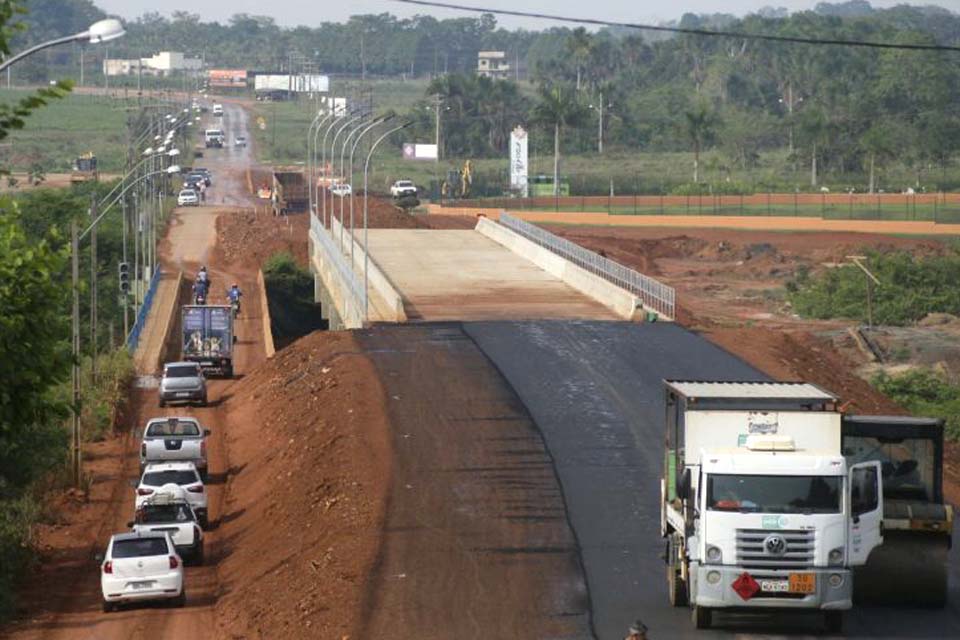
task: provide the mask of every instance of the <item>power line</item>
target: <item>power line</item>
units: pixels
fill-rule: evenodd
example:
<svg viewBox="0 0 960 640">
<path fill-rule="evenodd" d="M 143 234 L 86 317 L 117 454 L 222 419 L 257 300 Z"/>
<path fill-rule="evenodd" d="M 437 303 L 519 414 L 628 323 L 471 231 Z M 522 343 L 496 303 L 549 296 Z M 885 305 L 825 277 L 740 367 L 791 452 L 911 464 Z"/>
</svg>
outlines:
<svg viewBox="0 0 960 640">
<path fill-rule="evenodd" d="M 399 3 L 485 14 L 503 15 L 517 17 L 543 19 L 559 22 L 634 29 L 714 37 L 725 37 L 755 40 L 803 44 L 830 45 L 884 49 L 931 51 L 945 51 L 960 52 L 960 46 L 932 44 L 901 44 L 884 42 L 815 38 L 730 31 L 675 27 L 606 20 L 594 18 L 580 18 L 528 11 L 499 9 L 494 9 L 427 0 L 391 0 Z"/>
</svg>

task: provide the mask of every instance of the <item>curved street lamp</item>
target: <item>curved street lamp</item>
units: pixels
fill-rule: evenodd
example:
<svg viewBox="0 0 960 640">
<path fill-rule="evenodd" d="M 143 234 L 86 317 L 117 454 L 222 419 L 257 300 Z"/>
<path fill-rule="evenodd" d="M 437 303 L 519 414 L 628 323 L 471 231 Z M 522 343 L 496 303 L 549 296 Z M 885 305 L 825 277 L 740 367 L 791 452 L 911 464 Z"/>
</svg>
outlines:
<svg viewBox="0 0 960 640">
<path fill-rule="evenodd" d="M 51 40 L 32 47 L 0 63 L 0 72 L 18 61 L 39 51 L 58 45 L 84 41 L 94 44 L 109 42 L 125 35 L 125 30 L 120 20 L 109 18 L 93 23 L 88 30 L 80 33 Z"/>
</svg>

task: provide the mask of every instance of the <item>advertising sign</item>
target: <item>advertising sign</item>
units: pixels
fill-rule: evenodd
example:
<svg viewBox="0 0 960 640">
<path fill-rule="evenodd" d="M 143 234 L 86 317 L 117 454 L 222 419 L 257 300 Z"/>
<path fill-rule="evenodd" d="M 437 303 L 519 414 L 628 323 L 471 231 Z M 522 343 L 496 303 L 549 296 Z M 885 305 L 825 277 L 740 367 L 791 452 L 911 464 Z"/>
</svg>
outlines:
<svg viewBox="0 0 960 640">
<path fill-rule="evenodd" d="M 212 69 L 208 71 L 209 85 L 215 87 L 240 88 L 245 88 L 247 80 L 247 71 L 235 69 Z"/>
<path fill-rule="evenodd" d="M 403 143 L 403 158 L 406 160 L 437 160 L 438 156 L 436 144 L 425 144 Z"/>
<path fill-rule="evenodd" d="M 335 116 L 341 117 L 347 114 L 347 101 L 345 97 L 324 96 L 320 98 L 320 103 L 328 113 L 332 111 Z"/>
<path fill-rule="evenodd" d="M 510 150 L 510 183 L 511 189 L 518 191 L 521 197 L 528 197 L 528 134 L 521 126 L 517 126 L 511 133 Z"/>
<path fill-rule="evenodd" d="M 288 91 L 298 93 L 320 93 L 329 91 L 329 76 L 314 74 L 299 74 L 292 76 L 285 74 L 260 74 L 255 77 L 254 86 L 256 92 Z"/>
</svg>

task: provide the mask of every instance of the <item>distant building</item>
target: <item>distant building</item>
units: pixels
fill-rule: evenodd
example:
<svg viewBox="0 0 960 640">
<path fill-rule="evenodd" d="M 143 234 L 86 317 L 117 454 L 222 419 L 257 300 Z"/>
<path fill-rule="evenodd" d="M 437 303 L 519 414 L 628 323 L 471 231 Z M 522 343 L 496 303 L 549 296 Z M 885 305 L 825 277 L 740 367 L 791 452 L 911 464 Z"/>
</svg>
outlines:
<svg viewBox="0 0 960 640">
<path fill-rule="evenodd" d="M 178 71 L 195 71 L 202 68 L 202 59 L 187 57 L 181 52 L 163 51 L 148 58 L 132 59 L 104 59 L 103 64 L 103 71 L 105 75 L 110 76 L 127 75 L 140 73 L 148 75 L 166 76 Z"/>
<path fill-rule="evenodd" d="M 477 73 L 481 76 L 497 79 L 507 79 L 511 72 L 511 68 L 506 59 L 506 53 L 502 51 L 480 51 L 478 54 L 478 60 Z"/>
</svg>

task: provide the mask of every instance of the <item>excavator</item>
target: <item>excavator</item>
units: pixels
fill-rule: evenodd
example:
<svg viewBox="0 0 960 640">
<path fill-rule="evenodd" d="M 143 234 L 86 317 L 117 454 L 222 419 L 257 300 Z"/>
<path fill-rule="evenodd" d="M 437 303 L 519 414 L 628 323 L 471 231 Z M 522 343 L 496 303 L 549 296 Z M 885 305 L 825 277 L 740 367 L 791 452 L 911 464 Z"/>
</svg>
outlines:
<svg viewBox="0 0 960 640">
<path fill-rule="evenodd" d="M 90 181 L 99 181 L 99 173 L 97 167 L 97 158 L 91 151 L 81 155 L 74 160 L 70 179 L 70 183 L 75 184 Z"/>
</svg>

